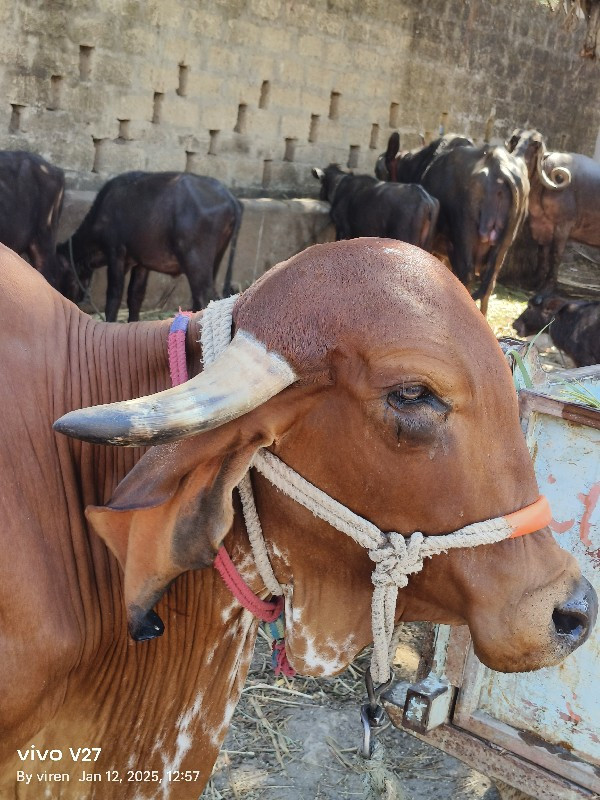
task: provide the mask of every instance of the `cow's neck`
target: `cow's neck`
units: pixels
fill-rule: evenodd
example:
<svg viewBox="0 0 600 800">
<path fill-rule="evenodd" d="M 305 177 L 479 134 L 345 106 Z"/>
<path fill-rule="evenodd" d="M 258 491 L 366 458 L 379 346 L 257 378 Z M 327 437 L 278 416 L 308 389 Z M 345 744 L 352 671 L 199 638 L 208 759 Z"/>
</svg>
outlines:
<svg viewBox="0 0 600 800">
<path fill-rule="evenodd" d="M 245 681 L 256 637 L 256 620 L 233 600 L 215 569 L 204 569 L 182 575 L 175 581 L 157 609 L 166 624 L 164 636 L 151 642 L 134 643 L 128 639 L 124 618 L 118 634 L 88 661 L 76 686 L 71 686 L 60 715 L 35 738 L 36 746 L 69 748 L 75 740 L 102 747 L 101 770 L 116 769 L 123 775 L 126 768 L 158 771 L 199 770 L 194 786 L 197 797 L 209 777 Z M 107 789 L 106 797 L 114 800 L 135 797 L 167 797 L 173 800 L 184 797 L 173 783 L 163 794 L 152 787 L 130 784 Z M 241 529 L 235 527 L 227 537 L 226 545 L 236 563 L 247 563 L 248 550 Z M 103 605 L 103 595 L 99 592 L 96 598 L 99 613 L 108 624 L 112 618 Z M 73 775 L 81 772 L 81 765 L 73 764 Z M 127 742 L 128 752 L 123 752 L 123 742 Z"/>
<path fill-rule="evenodd" d="M 75 325 L 71 326 L 72 351 L 80 359 L 85 356 L 91 369 L 85 371 L 74 369 L 70 370 L 81 380 L 74 379 L 69 399 L 75 408 L 137 397 L 168 388 L 170 383 L 167 347 L 169 321 L 142 323 L 123 325 L 99 323 L 84 315 L 78 315 Z M 195 320 L 191 326 L 188 338 L 190 357 L 198 366 L 199 360 L 199 346 L 193 344 L 198 337 Z"/>
<path fill-rule="evenodd" d="M 143 396 L 166 389 L 170 386 L 167 347 L 169 323 L 137 323 L 125 325 L 98 323 L 77 312 L 73 312 L 73 319 L 68 331 L 66 383 L 63 375 L 59 375 L 60 387 L 54 387 L 54 397 L 62 395 L 62 408 L 54 407 L 56 417 L 68 410 Z M 55 435 L 60 460 L 69 474 L 75 470 L 82 497 L 74 499 L 79 508 L 106 504 L 120 482 L 143 455 L 145 448 L 125 448 L 93 445 Z M 78 530 L 84 546 L 92 560 L 92 571 L 96 580 L 105 583 L 102 590 L 113 602 L 112 612 L 120 620 L 122 603 L 115 577 L 119 572 L 99 538 L 87 532 L 87 525 L 82 517 Z M 195 318 L 189 332 L 189 350 L 197 368 L 199 361 L 197 326 Z M 78 559 L 77 570 L 87 571 L 87 564 Z"/>
<path fill-rule="evenodd" d="M 341 183 L 344 178 L 348 177 L 348 174 L 340 171 L 331 176 L 330 181 L 330 187 L 328 193 L 328 197 L 327 199 L 331 205 L 334 200 Z"/>
<path fill-rule="evenodd" d="M 187 572 L 175 581 L 156 609 L 166 624 L 164 636 L 151 642 L 135 643 L 128 638 L 122 594 L 122 572 L 98 536 L 90 534 L 83 518 L 70 520 L 73 541 L 63 558 L 72 559 L 67 569 L 77 574 L 75 584 L 81 590 L 73 601 L 74 634 L 81 636 L 72 654 L 77 666 L 77 682 L 68 682 L 60 713 L 35 738 L 36 745 L 67 748 L 74 744 L 73 731 L 78 731 L 77 742 L 102 746 L 102 769 L 141 769 L 200 770 L 200 777 L 193 787 L 200 792 L 211 771 L 247 674 L 256 635 L 257 621 L 234 600 L 215 569 Z M 69 387 L 62 411 L 83 405 L 109 402 L 164 389 L 170 385 L 166 347 L 168 324 L 103 325 L 78 315 L 69 335 L 72 339 L 69 353 L 77 353 L 80 366 L 71 363 Z M 57 436 L 61 458 L 69 475 L 76 468 L 83 495 L 83 506 L 106 502 L 117 484 L 143 454 L 140 448 L 96 447 Z M 239 509 L 225 543 L 230 554 L 254 589 L 258 586 Z M 196 316 L 187 341 L 197 370 L 199 362 Z M 139 783 L 115 790 L 115 797 L 126 798 L 140 790 Z M 122 753 L 123 740 L 131 747 L 131 753 Z"/>
</svg>

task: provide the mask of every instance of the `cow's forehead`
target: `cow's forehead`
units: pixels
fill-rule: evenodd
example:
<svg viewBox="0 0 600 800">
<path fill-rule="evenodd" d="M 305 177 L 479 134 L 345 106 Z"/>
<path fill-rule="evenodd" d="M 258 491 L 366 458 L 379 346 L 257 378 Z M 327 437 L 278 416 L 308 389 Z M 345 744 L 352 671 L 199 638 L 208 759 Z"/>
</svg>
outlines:
<svg viewBox="0 0 600 800">
<path fill-rule="evenodd" d="M 477 364 L 483 359 L 498 357 L 498 348 L 492 333 L 464 287 L 437 259 L 416 247 L 394 240 L 364 238 L 314 246 L 269 271 L 240 298 L 234 310 L 235 326 L 249 331 L 269 347 L 286 357 L 296 369 L 317 369 L 324 364 L 328 353 L 346 343 L 356 347 L 363 353 L 407 348 L 446 351 L 455 355 L 463 351 L 460 362 Z"/>
</svg>

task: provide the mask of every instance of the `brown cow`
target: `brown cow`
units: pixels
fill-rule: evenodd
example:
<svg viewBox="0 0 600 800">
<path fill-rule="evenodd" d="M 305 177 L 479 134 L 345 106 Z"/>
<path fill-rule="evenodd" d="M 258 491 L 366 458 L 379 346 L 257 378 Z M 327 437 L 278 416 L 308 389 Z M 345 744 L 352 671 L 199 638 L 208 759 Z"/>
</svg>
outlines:
<svg viewBox="0 0 600 800">
<path fill-rule="evenodd" d="M 579 153 L 557 152 L 548 152 L 542 135 L 536 130 L 516 129 L 507 143 L 508 149 L 525 160 L 529 173 L 530 189 L 528 205 L 528 220 L 532 237 L 538 245 L 538 272 L 541 292 L 555 291 L 559 266 L 568 240 L 576 241 L 591 246 L 600 247 L 600 165 L 592 159 Z"/>
<path fill-rule="evenodd" d="M 110 800 L 196 798 L 208 778 L 244 682 L 256 635 L 256 621 L 235 602 L 211 564 L 221 541 L 253 590 L 262 592 L 234 489 L 257 449 L 265 446 L 313 483 L 385 531 L 442 533 L 522 508 L 536 500 L 539 491 L 520 427 L 510 372 L 494 336 L 462 285 L 436 259 L 409 245 L 390 240 L 358 239 L 313 247 L 269 271 L 237 300 L 233 312 L 235 336 L 264 343 L 260 358 L 285 360 L 298 380 L 268 400 L 261 379 L 231 369 L 229 356 L 200 375 L 199 314 L 193 315 L 187 335 L 188 366 L 196 377 L 167 396 L 174 414 L 164 418 L 163 395 L 150 400 L 145 440 L 177 439 L 146 451 L 81 443 L 52 431 L 52 421 L 73 409 L 152 394 L 170 386 L 166 344 L 168 321 L 119 326 L 92 321 L 10 251 L 1 250 L 0 355 L 4 369 L 0 398 L 4 414 L 0 452 L 2 526 L 0 530 L 0 797 L 39 800 L 41 787 L 17 780 L 17 771 L 43 772 L 52 748 L 51 771 L 71 776 L 60 788 L 63 800 L 82 796 L 81 770 L 103 773 L 102 787 L 90 784 L 88 796 Z M 395 619 L 468 623 L 478 656 L 492 668 L 511 671 L 554 665 L 585 640 L 596 615 L 596 597 L 573 560 L 544 528 L 521 538 L 433 556 L 399 593 Z M 288 656 L 298 672 L 329 676 L 343 669 L 372 638 L 370 616 L 372 562 L 363 548 L 275 489 L 254 471 L 251 478 L 273 568 L 285 591 Z M 164 636 L 138 645 L 128 638 L 125 602 L 133 568 L 162 563 L 161 579 L 173 580 L 165 596 L 159 579 L 144 611 L 154 604 L 166 624 Z M 90 438 L 127 442 L 122 406 L 81 414 Z M 125 555 L 125 585 L 117 560 L 86 523 L 85 507 L 93 528 Z M 102 748 L 96 761 L 82 765 L 73 754 L 84 748 Z M 148 780 L 135 782 L 135 770 L 147 770 Z"/>
</svg>

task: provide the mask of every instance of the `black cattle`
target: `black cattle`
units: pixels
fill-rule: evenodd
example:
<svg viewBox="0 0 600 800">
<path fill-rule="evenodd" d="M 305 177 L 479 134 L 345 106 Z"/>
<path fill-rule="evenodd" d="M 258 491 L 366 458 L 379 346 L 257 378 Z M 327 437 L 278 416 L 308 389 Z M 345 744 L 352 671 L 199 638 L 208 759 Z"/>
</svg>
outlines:
<svg viewBox="0 0 600 800">
<path fill-rule="evenodd" d="M 476 274 L 480 276 L 480 286 L 473 294 L 473 299 L 481 301 L 481 312 L 486 315 L 489 300 L 508 249 L 514 240 L 526 216 L 529 187 L 526 165 L 523 159 L 513 157 L 503 147 L 478 146 L 459 146 L 438 154 L 423 175 L 421 182 L 430 194 L 440 201 L 440 210 L 437 239 L 434 243 L 434 251 L 447 256 L 456 275 L 468 287 L 472 287 Z"/>
<path fill-rule="evenodd" d="M 474 300 L 480 300 L 482 313 L 486 314 L 489 300 L 508 248 L 514 240 L 526 215 L 529 184 L 527 169 L 524 159 L 512 156 L 505 148 L 488 146 L 476 147 L 465 137 L 449 134 L 420 149 L 393 157 L 393 153 L 399 142 L 392 133 L 387 150 L 379 159 L 380 175 L 385 170 L 398 181 L 417 181 L 441 204 L 436 238 L 433 244 L 433 252 L 447 257 L 454 272 L 466 286 L 471 287 L 476 275 L 480 275 L 480 287 L 473 293 Z"/>
<path fill-rule="evenodd" d="M 520 337 L 536 334 L 549 324 L 548 332 L 555 346 L 571 357 L 577 366 L 586 366 L 600 363 L 600 301 L 577 301 L 567 299 L 555 294 L 538 294 L 531 298 L 525 311 L 514 321 L 513 326 Z"/>
<path fill-rule="evenodd" d="M 473 141 L 466 137 L 455 134 L 448 134 L 434 140 L 428 145 L 409 151 L 400 151 L 400 138 L 397 131 L 390 135 L 386 152 L 378 157 L 375 168 L 375 174 L 380 180 L 393 181 L 404 183 L 419 183 L 425 171 L 435 158 L 441 153 L 459 146 L 473 145 Z"/>
<path fill-rule="evenodd" d="M 426 250 L 431 250 L 440 204 L 421 187 L 415 184 L 386 183 L 368 175 L 354 175 L 343 172 L 337 165 L 331 164 L 324 170 L 313 168 L 313 175 L 321 181 L 321 199 L 329 201 L 331 205 L 330 215 L 335 226 L 337 240 L 371 236 L 398 239 L 418 246 Z"/>
<path fill-rule="evenodd" d="M 242 207 L 238 200 L 218 180 L 189 173 L 167 172 L 160 173 L 130 172 L 115 177 L 103 186 L 81 225 L 68 241 L 59 245 L 58 250 L 63 258 L 63 270 L 69 265 L 77 272 L 78 290 L 63 287 L 63 293 L 77 301 L 81 301 L 83 292 L 89 286 L 93 269 L 107 265 L 106 320 L 115 321 L 122 298 L 126 271 L 132 269 L 127 296 L 130 321 L 138 320 L 150 269 L 174 276 L 184 273 L 190 284 L 193 310 L 200 310 L 215 295 L 214 280 L 225 250 L 231 241 L 231 247 L 225 282 L 225 292 L 229 292 L 235 247 L 242 216 Z"/>
<path fill-rule="evenodd" d="M 64 174 L 62 170 L 52 165 L 40 156 L 22 151 L 0 151 L 0 241 L 17 253 L 26 257 L 32 265 L 53 283 L 56 272 L 55 255 L 58 224 L 64 196 Z"/>
</svg>

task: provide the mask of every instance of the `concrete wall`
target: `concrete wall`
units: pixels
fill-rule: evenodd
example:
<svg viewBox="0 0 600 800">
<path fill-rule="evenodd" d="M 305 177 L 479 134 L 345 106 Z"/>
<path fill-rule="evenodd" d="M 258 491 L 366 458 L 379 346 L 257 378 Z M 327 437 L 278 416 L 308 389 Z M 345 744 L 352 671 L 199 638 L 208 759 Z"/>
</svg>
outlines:
<svg viewBox="0 0 600 800">
<path fill-rule="evenodd" d="M 392 129 L 400 128 L 403 146 L 417 146 L 419 132 L 435 136 L 443 113 L 445 127 L 482 139 L 488 120 L 493 138 L 500 141 L 515 125 L 535 125 L 545 132 L 551 146 L 593 153 L 600 120 L 598 66 L 578 57 L 583 32 L 581 24 L 568 31 L 541 0 L 248 0 L 0 0 L 0 149 L 33 149 L 67 170 L 71 188 L 95 189 L 109 176 L 129 169 L 188 170 L 217 177 L 245 196 L 318 194 L 308 168 L 336 161 L 370 172 Z"/>
<path fill-rule="evenodd" d="M 333 240 L 335 233 L 329 219 L 329 205 L 314 199 L 300 199 L 278 200 L 268 198 L 242 199 L 243 217 L 237 243 L 233 269 L 233 281 L 235 290 L 245 289 L 266 270 L 312 244 Z M 142 310 L 172 310 L 180 306 L 185 309 L 191 308 L 191 296 L 188 281 L 183 275 L 176 279 L 151 271 Z M 95 196 L 94 191 L 67 191 L 59 231 L 59 240 L 63 241 L 73 233 L 85 215 Z M 104 311 L 106 291 L 106 268 L 100 268 L 94 272 L 91 288 L 92 301 L 98 310 Z M 229 249 L 225 254 L 217 278 L 217 288 L 221 290 L 229 255 Z M 92 305 L 86 304 L 81 306 L 90 313 L 95 310 Z M 126 291 L 122 306 L 125 307 Z"/>
</svg>

